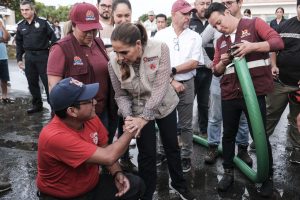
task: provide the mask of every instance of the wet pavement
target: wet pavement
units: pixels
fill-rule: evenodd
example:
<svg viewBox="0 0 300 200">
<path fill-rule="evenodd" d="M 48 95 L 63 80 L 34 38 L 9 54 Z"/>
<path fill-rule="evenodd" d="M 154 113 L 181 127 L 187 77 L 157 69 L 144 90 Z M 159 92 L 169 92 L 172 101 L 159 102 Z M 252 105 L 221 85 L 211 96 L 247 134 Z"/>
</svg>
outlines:
<svg viewBox="0 0 300 200">
<path fill-rule="evenodd" d="M 45 102 L 43 112 L 32 115 L 27 115 L 26 111 L 30 106 L 30 96 L 27 89 L 27 83 L 24 74 L 20 73 L 17 67 L 15 59 L 9 61 L 10 67 L 11 85 L 9 94 L 17 100 L 15 104 L 0 104 L 0 180 L 9 181 L 12 183 L 12 190 L 0 194 L 0 200 L 32 200 L 37 199 L 36 192 L 35 178 L 37 171 L 37 140 L 41 129 L 50 120 L 49 106 Z M 235 182 L 233 187 L 227 193 L 219 193 L 216 188 L 222 174 L 222 161 L 220 157 L 215 165 L 208 165 L 204 164 L 204 156 L 207 152 L 205 147 L 194 144 L 194 152 L 192 162 L 193 166 L 191 171 L 185 174 L 186 179 L 198 199 L 209 200 L 225 200 L 229 199 L 244 200 L 254 200 L 265 199 L 258 196 L 256 189 L 259 185 L 251 182 L 237 168 L 235 171 Z M 274 166 L 275 171 L 274 178 L 274 184 L 275 188 L 272 200 L 300 200 L 300 165 L 290 164 L 289 157 L 291 146 L 289 140 L 286 134 L 287 125 L 286 112 L 285 113 L 271 138 L 271 143 L 273 148 Z M 158 199 L 165 200 L 169 199 L 176 200 L 180 198 L 169 190 L 168 186 L 169 178 L 166 164 L 158 167 L 158 178 L 157 191 L 154 196 L 154 200 Z M 137 152 L 136 148 L 132 148 L 131 153 L 134 157 L 135 164 Z M 255 152 L 250 152 L 251 156 L 255 161 Z"/>
</svg>

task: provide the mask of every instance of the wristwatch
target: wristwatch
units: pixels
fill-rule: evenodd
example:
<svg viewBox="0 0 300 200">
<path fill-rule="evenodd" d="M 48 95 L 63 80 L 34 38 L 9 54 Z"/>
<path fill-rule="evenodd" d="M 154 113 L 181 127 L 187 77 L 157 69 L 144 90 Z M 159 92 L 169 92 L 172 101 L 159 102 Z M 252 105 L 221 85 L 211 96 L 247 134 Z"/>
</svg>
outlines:
<svg viewBox="0 0 300 200">
<path fill-rule="evenodd" d="M 176 75 L 177 71 L 178 70 L 174 67 L 172 67 L 172 74 L 175 75 Z"/>
</svg>

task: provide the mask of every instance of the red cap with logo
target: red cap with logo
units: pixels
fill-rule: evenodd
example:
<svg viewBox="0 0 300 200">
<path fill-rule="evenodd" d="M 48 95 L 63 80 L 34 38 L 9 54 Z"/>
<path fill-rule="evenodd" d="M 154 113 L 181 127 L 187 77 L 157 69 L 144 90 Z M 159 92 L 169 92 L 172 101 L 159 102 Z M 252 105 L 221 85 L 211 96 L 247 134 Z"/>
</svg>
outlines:
<svg viewBox="0 0 300 200">
<path fill-rule="evenodd" d="M 70 20 L 82 31 L 87 31 L 95 29 L 103 29 L 100 23 L 99 22 L 99 14 L 98 9 L 93 5 L 88 3 L 82 2 L 84 3 L 79 3 L 75 4 L 70 12 Z"/>
<path fill-rule="evenodd" d="M 196 12 L 196 9 L 191 6 L 187 1 L 183 0 L 178 0 L 173 3 L 171 12 L 175 12 L 179 11 L 184 14 L 191 12 Z"/>
</svg>

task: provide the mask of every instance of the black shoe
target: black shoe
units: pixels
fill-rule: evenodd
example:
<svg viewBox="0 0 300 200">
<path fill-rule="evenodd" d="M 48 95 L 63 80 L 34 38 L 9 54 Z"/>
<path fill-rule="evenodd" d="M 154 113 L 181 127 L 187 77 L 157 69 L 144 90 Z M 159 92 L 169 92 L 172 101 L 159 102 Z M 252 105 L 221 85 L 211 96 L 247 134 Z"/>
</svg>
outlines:
<svg viewBox="0 0 300 200">
<path fill-rule="evenodd" d="M 218 184 L 218 190 L 222 192 L 226 192 L 232 185 L 234 181 L 234 174 L 233 169 L 224 169 L 224 173 L 222 178 Z"/>
<path fill-rule="evenodd" d="M 216 145 L 209 145 L 207 155 L 204 157 L 205 163 L 210 164 L 214 164 L 218 156 L 218 151 L 217 147 L 219 146 Z"/>
<path fill-rule="evenodd" d="M 161 164 L 167 160 L 165 155 L 161 154 L 158 153 L 156 156 L 156 165 L 157 167 L 161 165 L 163 165 Z"/>
<path fill-rule="evenodd" d="M 238 152 L 237 157 L 238 157 L 245 162 L 248 166 L 252 167 L 253 163 L 253 161 L 249 154 L 248 153 L 248 146 L 246 145 L 238 145 Z"/>
<path fill-rule="evenodd" d="M 181 160 L 182 164 L 181 162 L 182 166 L 182 171 L 185 173 L 190 171 L 191 169 L 191 159 L 189 158 L 184 158 Z"/>
<path fill-rule="evenodd" d="M 263 197 L 271 197 L 273 194 L 273 182 L 272 178 L 268 178 L 265 182 L 263 182 L 262 186 L 260 188 L 259 194 Z"/>
<path fill-rule="evenodd" d="M 138 169 L 132 162 L 130 158 L 125 158 L 127 159 L 121 158 L 119 163 L 123 171 L 128 172 L 135 174 L 138 174 Z"/>
<path fill-rule="evenodd" d="M 44 109 L 43 108 L 42 106 L 33 106 L 33 107 L 27 110 L 27 114 L 31 114 L 35 113 L 40 112 Z"/>
<path fill-rule="evenodd" d="M 4 192 L 11 189 L 11 184 L 7 182 L 4 182 L 0 181 L 0 193 L 3 192 Z"/>
<path fill-rule="evenodd" d="M 172 186 L 172 183 L 170 183 L 169 186 L 173 191 L 179 195 L 182 200 L 196 200 L 196 198 L 194 194 L 188 189 L 186 188 L 187 189 L 179 188 L 174 188 L 176 187 Z"/>
</svg>

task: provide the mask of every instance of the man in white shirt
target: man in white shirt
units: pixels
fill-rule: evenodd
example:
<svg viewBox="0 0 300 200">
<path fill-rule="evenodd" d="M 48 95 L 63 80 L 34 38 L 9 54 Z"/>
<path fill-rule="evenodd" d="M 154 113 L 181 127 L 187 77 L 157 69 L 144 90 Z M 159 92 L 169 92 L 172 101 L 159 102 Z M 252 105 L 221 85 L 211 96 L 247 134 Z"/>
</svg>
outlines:
<svg viewBox="0 0 300 200">
<path fill-rule="evenodd" d="M 190 13 L 195 11 L 187 1 L 183 0 L 177 0 L 172 7 L 172 25 L 156 33 L 154 39 L 156 39 L 164 42 L 168 45 L 170 52 L 170 57 L 172 72 L 173 75 L 170 82 L 178 94 L 180 101 L 177 107 L 178 117 L 178 133 L 182 142 L 181 156 L 183 172 L 188 172 L 191 168 L 191 156 L 193 148 L 193 132 L 192 127 L 194 91 L 194 77 L 196 69 L 199 64 L 203 64 L 202 41 L 201 36 L 197 33 L 189 29 Z"/>
<path fill-rule="evenodd" d="M 143 24 L 146 29 L 148 37 L 149 35 L 149 38 L 152 34 L 153 33 L 157 31 L 157 27 L 154 11 L 149 11 L 148 14 L 148 20 L 146 20 Z"/>
<path fill-rule="evenodd" d="M 112 33 L 114 26 L 113 27 L 112 12 L 112 0 L 97 0 L 97 7 L 99 11 L 99 21 L 103 28 L 104 29 L 100 30 L 100 36 L 103 41 L 105 46 L 108 51 L 111 51 L 111 44 L 110 37 Z"/>
</svg>

